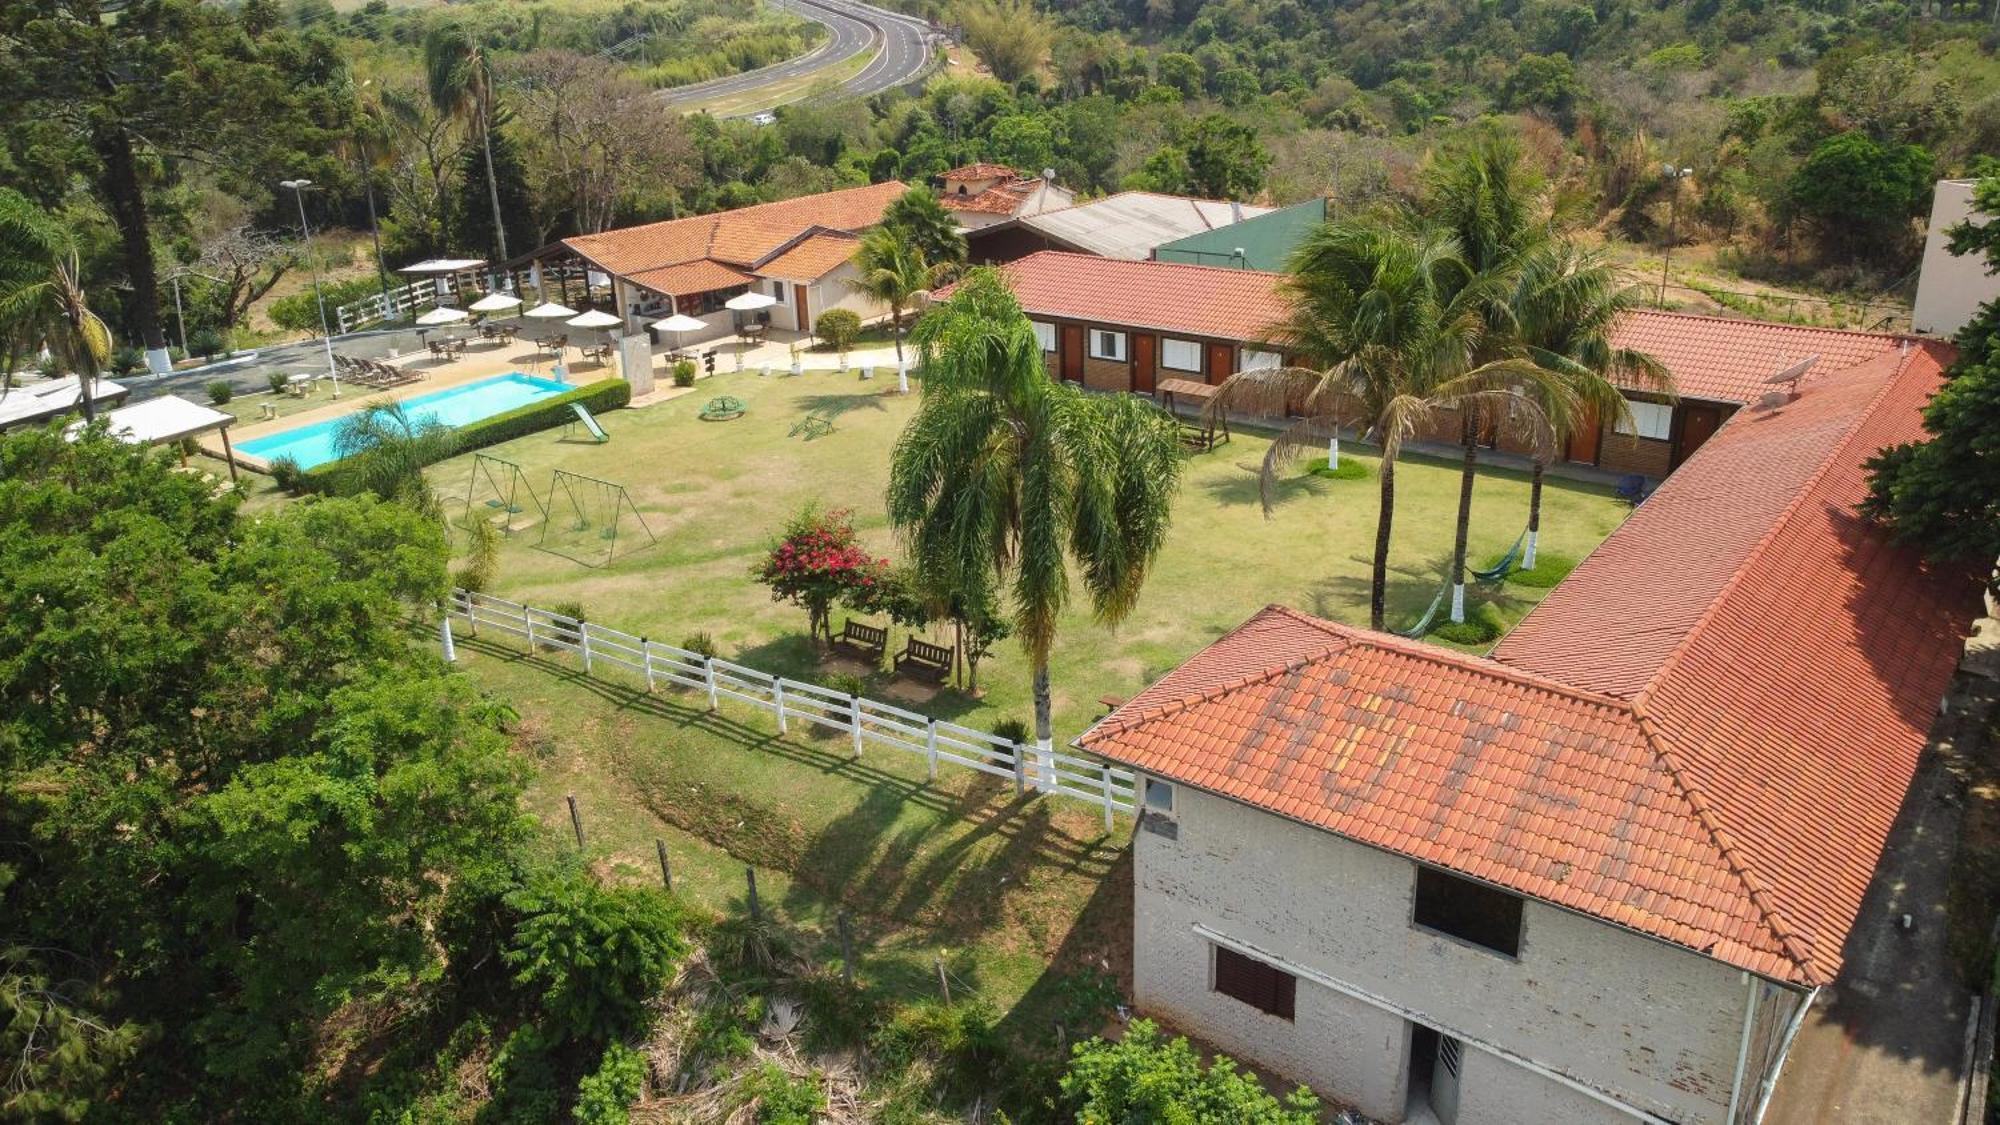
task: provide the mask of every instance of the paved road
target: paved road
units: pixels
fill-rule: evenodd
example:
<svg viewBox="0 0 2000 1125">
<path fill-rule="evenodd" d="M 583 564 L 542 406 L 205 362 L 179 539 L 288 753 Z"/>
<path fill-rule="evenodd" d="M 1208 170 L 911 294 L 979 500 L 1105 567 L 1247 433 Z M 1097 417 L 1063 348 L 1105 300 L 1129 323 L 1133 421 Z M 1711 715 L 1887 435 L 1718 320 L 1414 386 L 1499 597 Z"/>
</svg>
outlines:
<svg viewBox="0 0 2000 1125">
<path fill-rule="evenodd" d="M 745 73 L 669 89 L 661 94 L 669 104 L 682 106 L 745 94 L 765 86 L 788 82 L 875 49 L 876 53 L 858 74 L 840 85 L 844 95 L 869 96 L 907 83 L 920 76 L 930 63 L 928 28 L 921 21 L 853 0 L 771 0 L 774 4 L 827 26 L 828 40 L 804 55 Z M 778 99 L 771 104 L 743 108 L 735 115 L 742 116 L 773 107 Z"/>
</svg>

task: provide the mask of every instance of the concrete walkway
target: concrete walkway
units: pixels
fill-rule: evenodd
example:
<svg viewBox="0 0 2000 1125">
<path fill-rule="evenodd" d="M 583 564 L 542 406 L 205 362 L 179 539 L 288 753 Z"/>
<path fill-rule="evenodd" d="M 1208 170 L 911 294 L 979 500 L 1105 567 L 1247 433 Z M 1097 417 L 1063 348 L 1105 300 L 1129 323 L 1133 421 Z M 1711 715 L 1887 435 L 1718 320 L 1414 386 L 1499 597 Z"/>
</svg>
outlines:
<svg viewBox="0 0 2000 1125">
<path fill-rule="evenodd" d="M 1948 948 L 1947 892 L 1963 806 L 1961 761 L 1978 751 L 1999 685 L 1961 672 L 1950 693 L 1947 712 L 1936 720 L 1924 761 L 1847 945 L 1841 977 L 1825 990 L 1803 1026 L 1776 1089 L 1765 1121 L 1770 1125 L 1948 1125 L 1960 1121 L 1971 997 L 1957 979 Z M 1907 912 L 1915 926 L 1906 932 L 1896 922 Z"/>
</svg>

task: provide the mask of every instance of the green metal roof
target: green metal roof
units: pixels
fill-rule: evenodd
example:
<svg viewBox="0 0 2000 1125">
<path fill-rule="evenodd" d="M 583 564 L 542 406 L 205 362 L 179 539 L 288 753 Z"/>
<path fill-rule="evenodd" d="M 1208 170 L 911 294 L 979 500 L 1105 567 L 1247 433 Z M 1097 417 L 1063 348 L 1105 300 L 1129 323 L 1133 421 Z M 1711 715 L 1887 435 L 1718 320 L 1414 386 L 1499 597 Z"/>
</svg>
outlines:
<svg viewBox="0 0 2000 1125">
<path fill-rule="evenodd" d="M 1325 198 L 1317 198 L 1243 221 L 1162 244 L 1153 253 L 1158 261 L 1275 271 L 1282 270 L 1289 256 L 1313 227 L 1327 219 Z"/>
</svg>

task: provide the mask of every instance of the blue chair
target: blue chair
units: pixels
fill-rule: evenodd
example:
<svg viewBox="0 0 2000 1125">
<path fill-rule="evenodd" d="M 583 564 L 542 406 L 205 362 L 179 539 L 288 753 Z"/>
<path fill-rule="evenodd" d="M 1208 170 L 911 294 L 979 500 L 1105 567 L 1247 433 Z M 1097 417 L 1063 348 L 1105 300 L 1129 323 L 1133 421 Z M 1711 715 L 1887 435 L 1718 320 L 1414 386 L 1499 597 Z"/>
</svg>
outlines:
<svg viewBox="0 0 2000 1125">
<path fill-rule="evenodd" d="M 1639 474 L 1632 474 L 1623 477 L 1616 489 L 1616 496 L 1635 506 L 1644 501 L 1649 494 L 1646 477 Z"/>
</svg>

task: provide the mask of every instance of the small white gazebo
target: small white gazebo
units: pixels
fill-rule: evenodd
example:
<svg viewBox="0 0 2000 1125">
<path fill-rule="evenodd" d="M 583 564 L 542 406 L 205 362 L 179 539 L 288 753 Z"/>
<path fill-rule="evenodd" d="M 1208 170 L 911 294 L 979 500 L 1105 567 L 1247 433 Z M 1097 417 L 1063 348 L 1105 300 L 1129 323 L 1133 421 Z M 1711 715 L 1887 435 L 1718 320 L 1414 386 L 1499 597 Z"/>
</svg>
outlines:
<svg viewBox="0 0 2000 1125">
<path fill-rule="evenodd" d="M 225 430 L 237 420 L 234 416 L 174 395 L 165 395 L 112 410 L 100 416 L 111 436 L 130 444 L 158 445 L 174 442 L 213 430 L 219 432 L 232 481 L 238 480 L 234 455 Z M 78 422 L 66 431 L 73 440 L 86 423 Z"/>
</svg>

